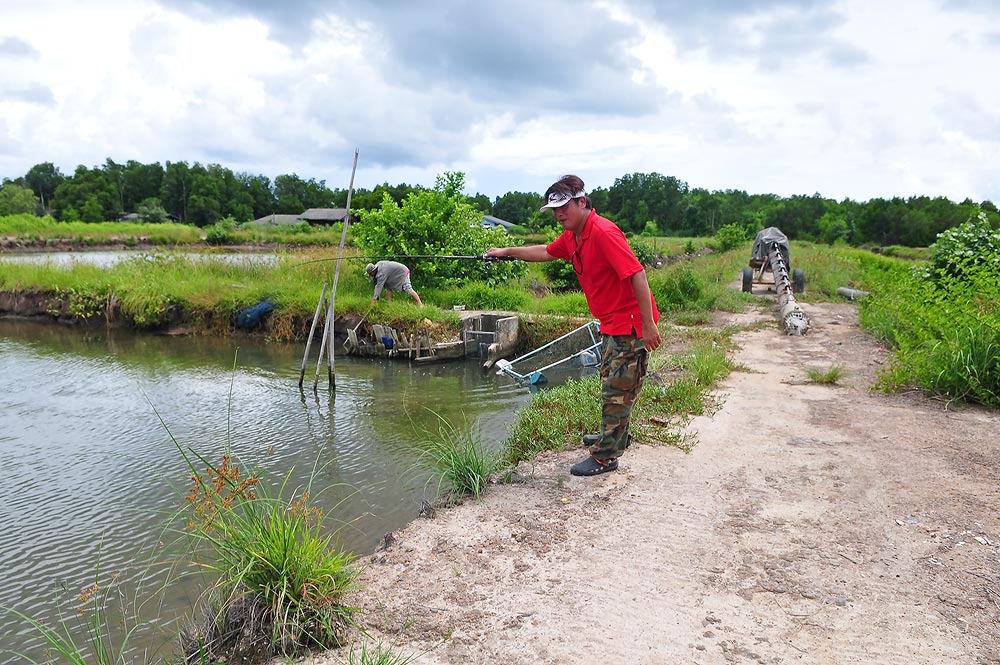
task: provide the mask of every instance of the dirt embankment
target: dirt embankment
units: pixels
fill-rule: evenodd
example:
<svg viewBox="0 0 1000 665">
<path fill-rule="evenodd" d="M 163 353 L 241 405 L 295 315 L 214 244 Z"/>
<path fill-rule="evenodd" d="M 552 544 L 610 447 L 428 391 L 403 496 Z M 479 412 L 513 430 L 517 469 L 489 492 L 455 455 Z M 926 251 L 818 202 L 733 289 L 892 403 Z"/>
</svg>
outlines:
<svg viewBox="0 0 1000 665">
<path fill-rule="evenodd" d="M 738 334 L 735 360 L 747 369 L 730 375 L 718 392 L 722 409 L 689 425 L 699 442 L 690 453 L 638 443 L 628 450 L 617 472 L 593 478 L 572 478 L 567 467 L 583 456 L 580 449 L 541 456 L 523 482 L 493 487 L 481 504 L 470 502 L 415 521 L 372 556 L 363 578 L 366 589 L 356 597 L 365 629 L 405 653 L 426 652 L 417 662 L 430 664 L 601 663 L 895 663 L 1000 663 L 1000 450 L 996 444 L 1000 415 L 982 408 L 943 404 L 914 393 L 886 395 L 868 390 L 885 353 L 858 329 L 854 304 L 803 305 L 813 325 L 804 337 L 786 337 L 774 326 Z M 834 387 L 807 383 L 805 369 L 836 364 L 846 369 L 846 378 Z M 775 319 L 767 309 L 727 320 L 744 324 Z M 330 654 L 313 658 L 313 665 L 341 662 Z"/>
</svg>

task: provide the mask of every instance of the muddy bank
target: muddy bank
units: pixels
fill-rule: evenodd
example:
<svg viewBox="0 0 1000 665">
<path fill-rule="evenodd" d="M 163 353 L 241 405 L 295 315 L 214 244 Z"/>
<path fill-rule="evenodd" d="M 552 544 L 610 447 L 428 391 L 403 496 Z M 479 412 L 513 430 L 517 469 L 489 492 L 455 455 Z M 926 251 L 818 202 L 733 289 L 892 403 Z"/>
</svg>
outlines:
<svg viewBox="0 0 1000 665">
<path fill-rule="evenodd" d="M 772 310 L 727 317 L 724 323 L 745 325 L 734 361 L 744 368 L 724 381 L 717 392 L 723 408 L 690 424 L 697 443 L 690 454 L 637 441 L 623 457 L 619 471 L 594 478 L 572 478 L 567 468 L 585 454 L 581 448 L 545 454 L 523 469 L 518 483 L 494 486 L 483 500 L 436 512 L 385 538 L 385 546 L 371 556 L 354 604 L 362 609 L 358 622 L 372 637 L 428 665 L 551 663 L 797 663 L 972 664 L 1000 662 L 1000 488 L 997 483 L 999 413 L 982 408 L 943 404 L 915 393 L 885 395 L 869 389 L 887 354 L 858 327 L 855 304 L 804 305 L 813 325 L 807 336 L 787 337 L 776 327 Z M 826 368 L 843 366 L 846 378 L 831 386 L 808 383 L 806 367 Z M 341 663 L 345 654 L 316 655 L 312 665 Z"/>
</svg>

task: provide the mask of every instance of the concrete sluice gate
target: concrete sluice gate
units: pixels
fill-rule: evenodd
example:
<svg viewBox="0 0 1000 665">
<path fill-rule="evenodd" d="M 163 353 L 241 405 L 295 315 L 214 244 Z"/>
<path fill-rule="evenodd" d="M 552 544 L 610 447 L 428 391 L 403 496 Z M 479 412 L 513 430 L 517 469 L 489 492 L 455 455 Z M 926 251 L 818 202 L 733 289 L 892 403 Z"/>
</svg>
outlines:
<svg viewBox="0 0 1000 665">
<path fill-rule="evenodd" d="M 407 336 L 388 326 L 373 323 L 366 325 L 364 330 L 348 329 L 343 348 L 348 355 L 383 357 L 405 359 L 421 362 L 433 362 L 476 357 L 483 361 L 485 367 L 489 368 L 505 355 L 512 354 L 517 345 L 520 322 L 518 316 L 500 312 L 462 312 L 461 340 L 433 342 L 427 329 Z"/>
</svg>

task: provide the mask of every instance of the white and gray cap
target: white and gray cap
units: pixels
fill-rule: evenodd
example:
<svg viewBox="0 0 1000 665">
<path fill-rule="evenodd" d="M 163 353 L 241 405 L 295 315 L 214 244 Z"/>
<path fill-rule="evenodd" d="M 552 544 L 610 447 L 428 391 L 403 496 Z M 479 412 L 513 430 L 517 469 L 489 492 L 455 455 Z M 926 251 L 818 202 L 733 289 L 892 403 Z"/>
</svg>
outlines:
<svg viewBox="0 0 1000 665">
<path fill-rule="evenodd" d="M 567 194 L 563 192 L 553 192 L 549 194 L 546 204 L 541 207 L 540 210 L 544 210 L 548 208 L 556 208 L 561 207 L 573 199 L 585 196 L 585 192 L 582 190 L 572 194 Z"/>
</svg>

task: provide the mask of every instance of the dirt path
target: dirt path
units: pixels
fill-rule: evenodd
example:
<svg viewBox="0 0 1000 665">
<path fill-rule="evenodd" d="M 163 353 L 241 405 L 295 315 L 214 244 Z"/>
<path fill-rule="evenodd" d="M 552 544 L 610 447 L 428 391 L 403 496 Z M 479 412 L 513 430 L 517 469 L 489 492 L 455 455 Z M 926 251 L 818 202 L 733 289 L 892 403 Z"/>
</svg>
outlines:
<svg viewBox="0 0 1000 665">
<path fill-rule="evenodd" d="M 915 394 L 887 396 L 867 390 L 884 355 L 858 328 L 853 304 L 803 305 L 813 325 L 806 337 L 785 337 L 775 326 L 739 334 L 736 361 L 750 370 L 733 374 L 721 385 L 722 410 L 690 424 L 699 441 L 689 455 L 668 447 L 632 446 L 615 474 L 583 479 L 570 477 L 567 467 L 581 456 L 580 449 L 543 456 L 524 483 L 493 487 L 482 504 L 469 503 L 414 522 L 371 558 L 360 603 L 365 627 L 405 653 L 430 650 L 415 662 L 428 664 L 601 663 L 1000 663 L 1000 490 L 998 486 L 1000 414 L 977 408 L 951 407 Z M 804 367 L 828 367 L 837 362 L 848 371 L 838 387 L 806 384 Z M 768 309 L 736 317 L 742 323 L 775 319 Z M 314 664 L 338 662 L 330 656 L 314 659 Z"/>
</svg>

